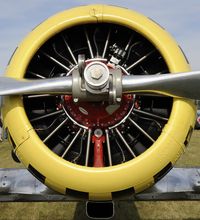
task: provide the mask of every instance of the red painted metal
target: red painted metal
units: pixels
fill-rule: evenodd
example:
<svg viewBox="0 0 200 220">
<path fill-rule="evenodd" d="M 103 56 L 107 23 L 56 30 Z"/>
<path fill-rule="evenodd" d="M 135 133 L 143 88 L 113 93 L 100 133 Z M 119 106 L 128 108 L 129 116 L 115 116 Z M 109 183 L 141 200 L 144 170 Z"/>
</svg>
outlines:
<svg viewBox="0 0 200 220">
<path fill-rule="evenodd" d="M 103 143 L 105 143 L 105 136 L 103 135 L 100 137 L 96 137 L 94 134 L 92 137 L 92 143 L 94 143 L 94 157 L 93 166 L 96 167 L 104 167 L 104 158 L 103 147 Z"/>
<path fill-rule="evenodd" d="M 64 103 L 63 104 L 65 108 L 71 117 L 80 124 L 90 128 L 106 128 L 112 126 L 117 123 L 121 121 L 128 113 L 133 104 L 134 100 L 133 95 L 123 95 L 121 103 L 118 105 L 112 106 L 107 102 L 82 102 L 74 103 L 72 97 L 67 95 L 65 95 L 63 99 Z"/>
</svg>

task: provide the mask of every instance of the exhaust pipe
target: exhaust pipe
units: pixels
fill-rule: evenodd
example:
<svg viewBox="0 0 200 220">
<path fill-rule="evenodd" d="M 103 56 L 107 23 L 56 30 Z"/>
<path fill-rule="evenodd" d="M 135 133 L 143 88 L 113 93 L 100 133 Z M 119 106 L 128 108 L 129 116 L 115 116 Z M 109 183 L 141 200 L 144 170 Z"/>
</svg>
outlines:
<svg viewBox="0 0 200 220">
<path fill-rule="evenodd" d="M 115 214 L 114 203 L 113 201 L 95 202 L 97 201 L 87 201 L 86 204 L 86 213 L 87 217 L 91 218 L 92 219 L 109 219 L 113 218 L 114 214 Z"/>
</svg>

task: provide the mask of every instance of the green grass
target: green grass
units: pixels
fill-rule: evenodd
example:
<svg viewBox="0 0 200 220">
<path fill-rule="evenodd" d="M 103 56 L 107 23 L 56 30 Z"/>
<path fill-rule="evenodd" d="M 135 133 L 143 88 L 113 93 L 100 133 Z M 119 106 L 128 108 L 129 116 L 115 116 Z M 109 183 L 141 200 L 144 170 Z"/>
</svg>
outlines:
<svg viewBox="0 0 200 220">
<path fill-rule="evenodd" d="M 159 219 L 200 219 L 200 202 L 196 201 L 172 201 L 170 202 L 117 202 L 115 207 L 116 209 L 116 214 L 114 220 L 125 220 L 150 219 L 154 220 Z M 65 202 L 56 202 L 49 203 L 45 202 L 37 203 L 0 203 L 0 220 L 45 220 L 86 220 L 87 218 L 85 214 L 85 203 Z M 200 131 L 194 131 L 191 140 L 190 144 L 186 150 L 185 154 L 180 159 L 177 164 L 178 167 L 183 167 L 200 166 Z M 12 161 L 10 154 L 11 148 L 8 143 L 2 143 L 0 146 L 0 167 L 23 167 L 23 166 Z"/>
</svg>

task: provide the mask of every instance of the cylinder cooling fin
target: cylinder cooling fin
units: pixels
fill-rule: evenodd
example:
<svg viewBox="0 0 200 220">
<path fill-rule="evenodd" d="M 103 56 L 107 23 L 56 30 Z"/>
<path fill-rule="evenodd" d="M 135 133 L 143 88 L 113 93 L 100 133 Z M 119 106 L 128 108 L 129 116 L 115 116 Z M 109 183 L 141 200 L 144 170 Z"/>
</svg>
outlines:
<svg viewBox="0 0 200 220">
<path fill-rule="evenodd" d="M 188 142 L 194 125 L 195 109 L 192 101 L 159 95 L 142 93 L 137 95 L 125 93 L 115 105 L 105 101 L 93 102 L 82 102 L 69 95 L 40 94 L 36 95 L 12 96 L 4 98 L 3 109 L 4 124 L 7 128 L 14 144 L 16 155 L 32 174 L 49 187 L 63 194 L 67 193 L 82 198 L 97 200 L 113 199 L 139 192 L 149 187 L 164 176 L 173 166 L 184 150 Z M 91 5 L 76 8 L 59 13 L 43 22 L 32 31 L 19 46 L 11 60 L 7 69 L 6 75 L 17 78 L 38 79 L 58 77 L 65 77 L 73 73 L 74 68 L 85 69 L 83 73 L 88 80 L 88 85 L 92 90 L 92 80 L 102 78 L 99 88 L 103 85 L 106 72 L 116 66 L 121 69 L 123 75 L 142 75 L 163 74 L 188 71 L 189 67 L 187 62 L 179 47 L 166 31 L 151 20 L 136 12 L 114 6 L 98 5 Z M 90 71 L 92 78 L 87 78 Z M 101 71 L 95 69 L 97 64 Z"/>
</svg>

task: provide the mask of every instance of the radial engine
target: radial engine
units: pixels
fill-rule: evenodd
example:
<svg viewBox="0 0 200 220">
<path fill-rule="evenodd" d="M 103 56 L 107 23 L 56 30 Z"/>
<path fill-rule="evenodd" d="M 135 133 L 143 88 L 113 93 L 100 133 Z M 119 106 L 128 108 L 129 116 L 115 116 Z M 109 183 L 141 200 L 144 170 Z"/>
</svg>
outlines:
<svg viewBox="0 0 200 220">
<path fill-rule="evenodd" d="M 200 94 L 195 93 L 196 79 L 199 75 L 195 72 L 185 73 L 190 71 L 187 60 L 179 46 L 166 31 L 152 20 L 136 12 L 120 7 L 101 5 L 90 5 L 75 8 L 61 12 L 49 18 L 35 28 L 31 32 L 16 49 L 7 67 L 6 76 L 1 78 L 1 95 L 5 95 L 3 102 L 3 122 L 13 149 L 13 153 L 35 177 L 52 189 L 60 193 L 74 196 L 79 199 L 83 198 L 89 200 L 110 200 L 127 196 L 133 195 L 151 186 L 162 178 L 173 166 L 183 152 L 189 141 L 193 129 L 196 112 L 193 100 Z"/>
</svg>

